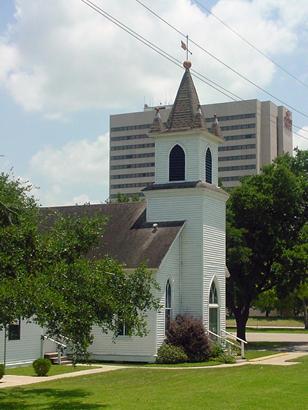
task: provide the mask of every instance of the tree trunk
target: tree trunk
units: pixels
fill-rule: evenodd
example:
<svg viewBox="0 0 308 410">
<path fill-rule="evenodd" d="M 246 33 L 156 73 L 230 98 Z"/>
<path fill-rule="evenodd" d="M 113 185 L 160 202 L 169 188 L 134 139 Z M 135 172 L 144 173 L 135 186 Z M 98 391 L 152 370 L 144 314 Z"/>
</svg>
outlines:
<svg viewBox="0 0 308 410">
<path fill-rule="evenodd" d="M 303 302 L 304 318 L 304 324 L 306 331 L 308 328 L 308 307 L 305 300 L 303 298 Z"/>
<path fill-rule="evenodd" d="M 246 324 L 248 319 L 249 313 L 249 306 L 244 306 L 246 307 L 242 307 L 242 309 L 235 309 L 234 312 L 235 317 L 237 326 L 237 337 L 238 337 L 246 341 Z"/>
<path fill-rule="evenodd" d="M 269 310 L 266 310 L 266 318 L 269 318 Z"/>
</svg>

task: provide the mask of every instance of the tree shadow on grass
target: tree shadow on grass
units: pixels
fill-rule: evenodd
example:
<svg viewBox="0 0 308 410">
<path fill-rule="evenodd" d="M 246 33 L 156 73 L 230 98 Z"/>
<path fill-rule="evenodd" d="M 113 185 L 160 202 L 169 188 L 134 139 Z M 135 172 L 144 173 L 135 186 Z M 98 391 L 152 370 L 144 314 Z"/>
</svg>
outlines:
<svg viewBox="0 0 308 410">
<path fill-rule="evenodd" d="M 91 394 L 84 390 L 80 389 L 61 389 L 49 388 L 27 389 L 21 389 L 17 388 L 7 390 L 5 389 L 0 391 L 0 409 L 3 410 L 22 409 L 49 410 L 53 409 L 54 410 L 88 410 L 103 409 L 110 406 L 103 403 L 84 403 L 84 399 L 88 398 Z"/>
</svg>

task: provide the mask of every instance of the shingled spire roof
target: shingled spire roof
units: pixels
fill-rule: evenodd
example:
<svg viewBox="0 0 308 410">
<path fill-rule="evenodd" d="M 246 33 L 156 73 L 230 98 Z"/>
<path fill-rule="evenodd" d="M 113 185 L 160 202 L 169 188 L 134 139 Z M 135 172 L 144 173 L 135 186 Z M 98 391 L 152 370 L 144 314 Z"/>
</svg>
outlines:
<svg viewBox="0 0 308 410">
<path fill-rule="evenodd" d="M 170 114 L 168 119 L 166 132 L 183 130 L 195 128 L 205 128 L 204 119 L 198 97 L 190 72 L 191 63 L 185 60 L 184 65 L 185 71 L 181 82 Z"/>
</svg>

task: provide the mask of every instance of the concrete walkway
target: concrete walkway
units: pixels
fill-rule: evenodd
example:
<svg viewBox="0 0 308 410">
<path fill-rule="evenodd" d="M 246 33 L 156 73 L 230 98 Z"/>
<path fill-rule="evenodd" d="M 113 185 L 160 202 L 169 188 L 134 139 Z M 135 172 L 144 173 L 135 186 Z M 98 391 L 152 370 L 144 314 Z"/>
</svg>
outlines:
<svg viewBox="0 0 308 410">
<path fill-rule="evenodd" d="M 44 377 L 32 376 L 5 375 L 0 381 L 0 388 L 15 387 L 44 382 L 57 380 L 62 379 L 88 375 L 112 371 L 120 369 L 125 368 L 125 366 L 119 366 L 105 365 L 98 368 L 67 373 L 51 376 Z"/>
<path fill-rule="evenodd" d="M 284 352 L 286 353 L 282 353 L 270 356 L 253 359 L 249 361 L 250 364 L 267 365 L 278 365 L 289 366 L 294 365 L 299 363 L 295 361 L 291 362 L 290 361 L 304 356 L 308 354 L 308 352 Z"/>
</svg>

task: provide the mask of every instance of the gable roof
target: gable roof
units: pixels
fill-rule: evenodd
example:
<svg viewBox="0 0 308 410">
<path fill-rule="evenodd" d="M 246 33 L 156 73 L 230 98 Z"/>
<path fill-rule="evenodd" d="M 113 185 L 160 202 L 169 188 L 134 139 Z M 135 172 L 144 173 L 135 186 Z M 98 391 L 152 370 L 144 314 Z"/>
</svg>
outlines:
<svg viewBox="0 0 308 410">
<path fill-rule="evenodd" d="M 153 229 L 153 223 L 147 223 L 145 214 L 146 208 L 145 202 L 140 202 L 136 203 L 121 203 L 75 206 L 52 207 L 48 208 L 41 208 L 42 217 L 46 217 L 45 225 L 51 225 L 55 219 L 58 212 L 64 216 L 93 216 L 99 214 L 107 216 L 108 220 L 103 236 L 99 241 L 98 245 L 91 251 L 89 257 L 92 259 L 100 259 L 107 255 L 119 261 L 128 268 L 135 268 L 142 263 L 145 263 L 147 267 L 157 269 L 183 226 L 185 221 L 163 222 L 157 221 L 158 225 L 158 229 Z"/>
</svg>

